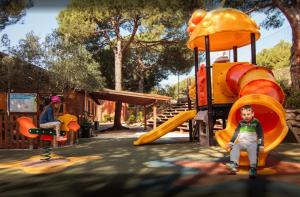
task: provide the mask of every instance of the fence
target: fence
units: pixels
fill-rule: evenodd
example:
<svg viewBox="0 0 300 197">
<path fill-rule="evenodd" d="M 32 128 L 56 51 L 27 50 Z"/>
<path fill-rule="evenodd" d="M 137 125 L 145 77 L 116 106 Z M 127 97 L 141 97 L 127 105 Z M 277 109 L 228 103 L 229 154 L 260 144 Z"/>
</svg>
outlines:
<svg viewBox="0 0 300 197">
<path fill-rule="evenodd" d="M 19 117 L 24 116 L 33 118 L 34 124 L 37 125 L 37 114 L 35 113 L 11 113 L 9 117 L 6 113 L 0 113 L 0 149 L 20 149 L 39 148 L 45 146 L 47 142 L 43 141 L 38 138 L 32 139 L 26 137 L 20 133 L 18 128 L 18 124 L 16 120 Z M 75 135 L 75 139 L 79 136 Z M 70 139 L 70 136 L 68 136 L 68 139 Z M 69 133 L 68 131 L 68 135 L 70 135 Z"/>
</svg>

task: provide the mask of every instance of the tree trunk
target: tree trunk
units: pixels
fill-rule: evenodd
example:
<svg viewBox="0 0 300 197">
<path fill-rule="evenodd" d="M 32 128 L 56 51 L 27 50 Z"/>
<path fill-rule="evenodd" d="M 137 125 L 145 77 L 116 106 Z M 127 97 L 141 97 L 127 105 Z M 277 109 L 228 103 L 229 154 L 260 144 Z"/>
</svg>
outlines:
<svg viewBox="0 0 300 197">
<path fill-rule="evenodd" d="M 122 90 L 122 60 L 123 56 L 122 51 L 122 44 L 121 40 L 118 40 L 117 43 L 117 47 L 115 53 L 115 90 L 120 91 Z M 114 121 L 114 125 L 111 129 L 111 130 L 126 129 L 126 127 L 123 127 L 121 123 L 122 101 L 118 101 L 116 102 L 115 103 L 115 112 Z"/>
<path fill-rule="evenodd" d="M 123 129 L 123 127 L 121 123 L 121 116 L 122 106 L 122 102 L 118 102 L 120 101 L 116 102 L 115 103 L 115 113 L 114 122 L 114 126 L 112 126 L 116 129 Z"/>
<path fill-rule="evenodd" d="M 122 57 L 123 59 L 121 44 L 122 46 L 122 44 L 121 40 L 118 40 L 117 43 L 117 48 L 115 52 L 115 90 L 120 91 L 122 90 Z"/>
<path fill-rule="evenodd" d="M 292 31 L 292 40 L 291 55 L 290 60 L 291 64 L 290 71 L 291 75 L 292 87 L 295 90 L 300 91 L 300 7 L 299 3 L 296 3 L 292 6 L 284 4 L 282 1 L 278 0 L 273 0 L 273 2 L 283 13 L 286 17 L 291 27 Z"/>
<path fill-rule="evenodd" d="M 144 73 L 142 73 L 141 72 L 139 81 L 138 85 L 138 89 L 139 93 L 143 93 L 144 91 Z"/>
<path fill-rule="evenodd" d="M 291 63 L 290 72 L 291 74 L 292 88 L 298 91 L 300 91 L 300 20 L 296 20 L 298 21 L 297 24 L 296 23 L 294 28 L 292 24 L 293 40 L 292 44 L 290 61 Z"/>
</svg>

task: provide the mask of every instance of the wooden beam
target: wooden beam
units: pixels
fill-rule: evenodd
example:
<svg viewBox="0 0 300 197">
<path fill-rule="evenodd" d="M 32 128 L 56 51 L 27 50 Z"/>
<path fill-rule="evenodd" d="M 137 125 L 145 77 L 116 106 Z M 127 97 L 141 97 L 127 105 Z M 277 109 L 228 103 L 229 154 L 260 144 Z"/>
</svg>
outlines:
<svg viewBox="0 0 300 197">
<path fill-rule="evenodd" d="M 157 106 L 156 101 L 153 105 L 153 129 L 155 129 L 157 125 Z"/>
<path fill-rule="evenodd" d="M 144 130 L 148 129 L 147 128 L 147 119 L 146 115 L 147 117 L 146 110 L 146 106 L 143 106 L 144 110 L 143 112 L 144 114 L 143 113 L 144 117 Z"/>
</svg>

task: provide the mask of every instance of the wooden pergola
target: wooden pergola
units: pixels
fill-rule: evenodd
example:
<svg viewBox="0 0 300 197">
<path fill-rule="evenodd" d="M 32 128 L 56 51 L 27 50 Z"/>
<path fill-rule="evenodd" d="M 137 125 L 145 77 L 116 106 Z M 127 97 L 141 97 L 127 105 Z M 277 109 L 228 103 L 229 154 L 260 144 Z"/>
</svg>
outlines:
<svg viewBox="0 0 300 197">
<path fill-rule="evenodd" d="M 155 128 L 157 124 L 157 104 L 160 103 L 165 102 L 169 102 L 171 99 L 171 97 L 153 94 L 148 94 L 140 93 L 125 91 L 119 91 L 108 89 L 103 89 L 105 90 L 91 92 L 89 93 L 91 97 L 95 100 L 106 100 L 113 101 L 117 102 L 117 101 L 130 104 L 139 105 L 143 106 L 144 108 L 144 127 L 146 130 L 147 123 L 146 112 L 146 108 L 150 106 L 154 107 L 153 108 L 153 116 L 154 122 L 153 127 Z"/>
</svg>

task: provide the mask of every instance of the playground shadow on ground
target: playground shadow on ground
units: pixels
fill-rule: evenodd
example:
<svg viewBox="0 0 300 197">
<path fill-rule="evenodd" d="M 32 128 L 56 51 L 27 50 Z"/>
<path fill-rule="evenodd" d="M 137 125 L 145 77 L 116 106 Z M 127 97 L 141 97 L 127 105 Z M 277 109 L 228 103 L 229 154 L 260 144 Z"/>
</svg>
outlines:
<svg viewBox="0 0 300 197">
<path fill-rule="evenodd" d="M 65 157 L 76 157 L 94 155 L 100 156 L 101 159 L 91 161 L 78 165 L 71 166 L 62 171 L 55 173 L 34 175 L 25 173 L 18 169 L 0 169 L 1 176 L 0 181 L 0 196 L 31 196 L 35 195 L 52 196 L 62 195 L 67 196 L 91 196 L 100 195 L 110 196 L 114 195 L 119 196 L 223 196 L 227 194 L 231 196 L 299 196 L 300 192 L 299 174 L 280 174 L 261 176 L 254 180 L 248 179 L 247 175 L 234 176 L 225 174 L 226 170 L 222 165 L 228 160 L 228 154 L 219 147 L 202 147 L 198 144 L 185 141 L 174 141 L 170 139 L 143 146 L 132 146 L 133 138 L 107 138 L 103 139 L 95 138 L 80 139 L 80 144 L 75 146 L 59 148 L 54 150 L 55 154 Z M 293 144 L 282 145 L 271 154 L 273 158 L 279 158 L 283 161 L 292 161 L 299 164 L 297 152 L 300 147 Z M 0 161 L 19 160 L 41 152 L 41 150 L 30 151 L 26 150 L 2 151 Z"/>
</svg>

